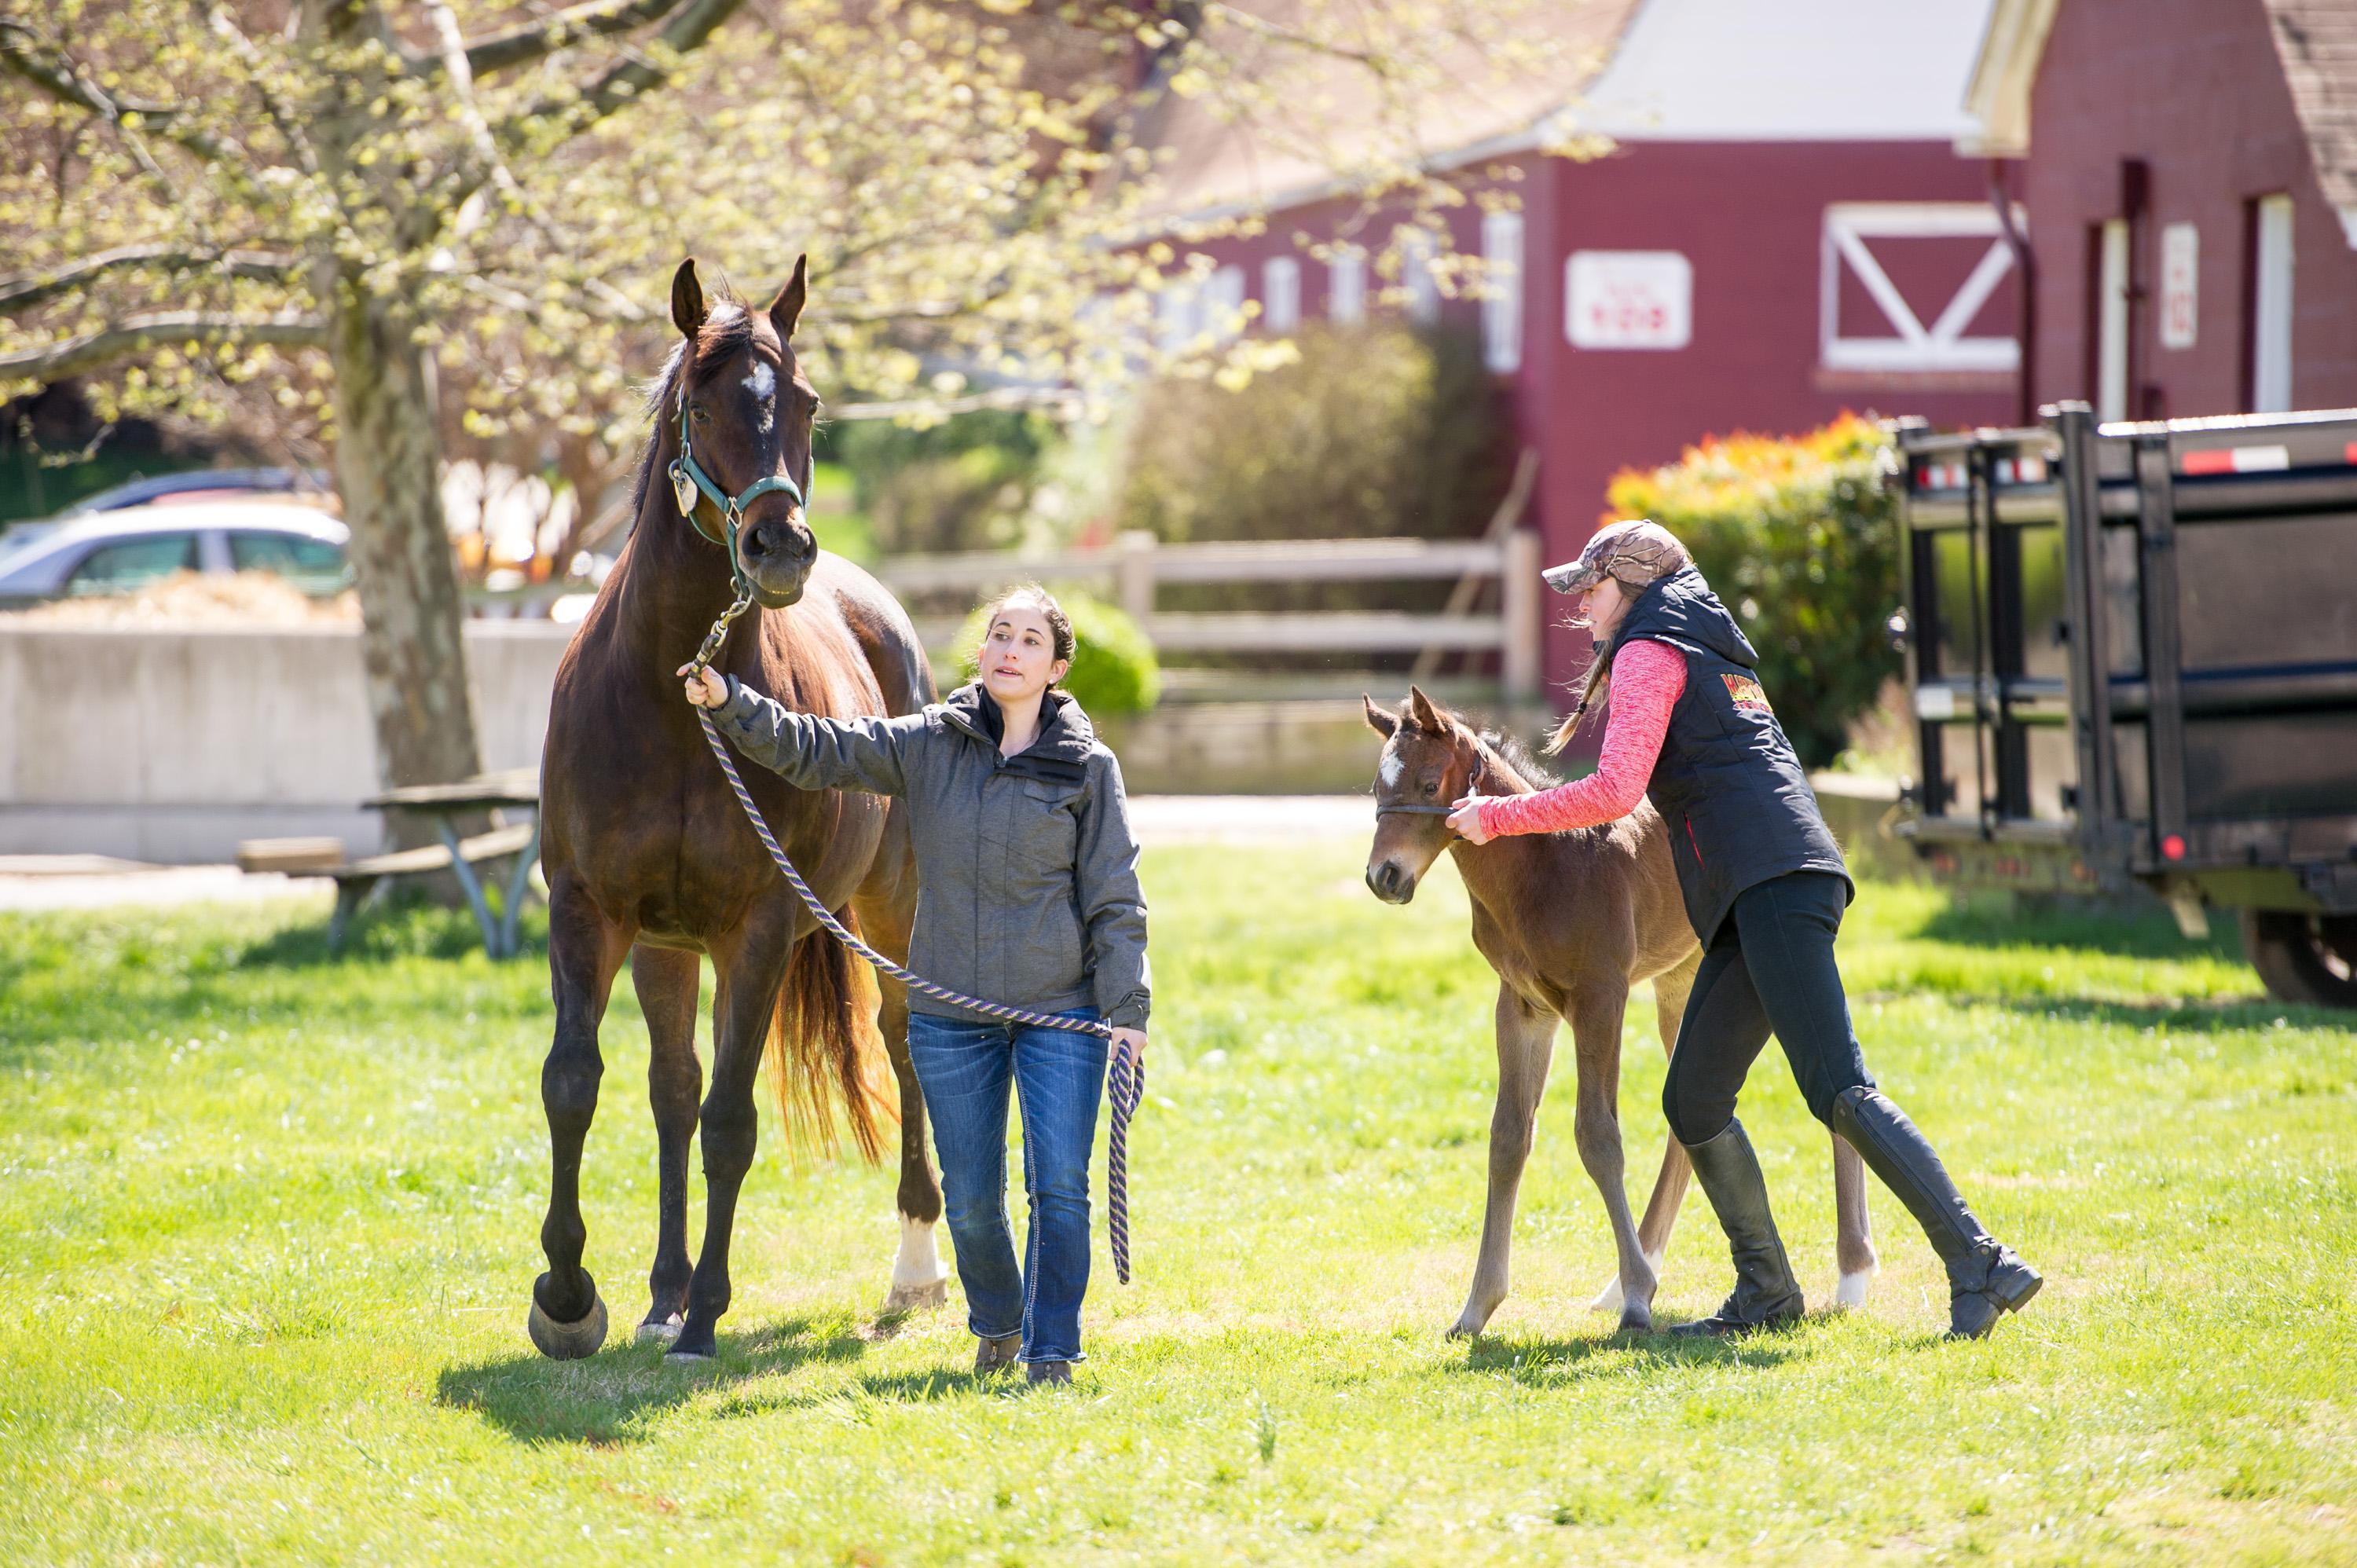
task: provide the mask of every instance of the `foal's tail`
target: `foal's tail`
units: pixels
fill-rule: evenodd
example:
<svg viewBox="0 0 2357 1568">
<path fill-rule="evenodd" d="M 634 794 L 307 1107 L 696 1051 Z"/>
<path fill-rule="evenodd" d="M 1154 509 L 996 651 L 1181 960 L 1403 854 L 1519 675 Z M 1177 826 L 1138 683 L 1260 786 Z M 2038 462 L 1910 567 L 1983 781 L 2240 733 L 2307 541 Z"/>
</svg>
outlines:
<svg viewBox="0 0 2357 1568">
<path fill-rule="evenodd" d="M 838 1094 L 858 1151 L 869 1164 L 879 1162 L 885 1123 L 898 1121 L 897 1098 L 887 1096 L 887 1054 L 876 1023 L 880 994 L 871 971 L 829 934 L 818 930 L 796 943 L 767 1041 L 766 1062 L 792 1155 L 813 1150 L 831 1156 L 838 1148 L 833 1090 Z M 857 930 L 856 918 L 847 908 L 836 913 L 848 928 Z"/>
</svg>

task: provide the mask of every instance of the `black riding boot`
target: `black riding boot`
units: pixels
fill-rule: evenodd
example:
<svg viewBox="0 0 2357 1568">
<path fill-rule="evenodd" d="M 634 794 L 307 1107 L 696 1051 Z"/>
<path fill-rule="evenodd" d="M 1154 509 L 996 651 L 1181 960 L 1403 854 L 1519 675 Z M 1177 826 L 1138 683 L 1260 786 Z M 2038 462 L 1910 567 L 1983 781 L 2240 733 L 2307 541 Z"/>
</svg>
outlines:
<svg viewBox="0 0 2357 1568">
<path fill-rule="evenodd" d="M 1927 1140 L 1900 1109 L 1875 1088 L 1858 1087 L 1845 1090 L 1834 1102 L 1831 1123 L 1911 1212 L 1946 1268 L 1952 1293 L 1951 1337 L 1977 1338 L 1987 1334 L 2003 1312 L 2017 1311 L 2038 1294 L 2042 1277 L 2015 1253 L 1991 1238 L 1970 1210 Z"/>
<path fill-rule="evenodd" d="M 1774 1224 L 1761 1171 L 1739 1122 L 1730 1121 L 1727 1128 L 1705 1144 L 1685 1146 L 1698 1179 L 1728 1239 L 1737 1276 L 1736 1289 L 1713 1316 L 1671 1328 L 1674 1335 L 1717 1336 L 1742 1334 L 1799 1321 L 1805 1305 Z"/>
</svg>

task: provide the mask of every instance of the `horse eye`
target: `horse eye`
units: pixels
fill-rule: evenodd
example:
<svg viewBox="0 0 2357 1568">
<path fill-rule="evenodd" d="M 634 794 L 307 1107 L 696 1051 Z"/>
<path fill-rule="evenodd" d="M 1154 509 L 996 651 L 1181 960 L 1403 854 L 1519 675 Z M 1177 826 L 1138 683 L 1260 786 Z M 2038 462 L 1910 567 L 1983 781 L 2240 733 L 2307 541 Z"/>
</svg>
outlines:
<svg viewBox="0 0 2357 1568">
<path fill-rule="evenodd" d="M 1438 794 L 1439 783 L 1438 779 L 1426 779 L 1424 783 L 1423 788 L 1424 793 L 1427 796 L 1433 796 Z"/>
<path fill-rule="evenodd" d="M 707 411 L 702 404 L 691 404 L 690 411 L 691 418 L 698 423 L 707 422 L 709 416 Z"/>
</svg>

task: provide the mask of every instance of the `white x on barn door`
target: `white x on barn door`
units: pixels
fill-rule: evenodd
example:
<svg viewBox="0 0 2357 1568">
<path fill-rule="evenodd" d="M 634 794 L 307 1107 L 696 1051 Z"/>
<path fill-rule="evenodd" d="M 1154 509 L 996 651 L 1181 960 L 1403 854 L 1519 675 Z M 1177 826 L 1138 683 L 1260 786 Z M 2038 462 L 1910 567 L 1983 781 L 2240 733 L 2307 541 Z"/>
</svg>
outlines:
<svg viewBox="0 0 2357 1568">
<path fill-rule="evenodd" d="M 1826 369 L 1878 372 L 2009 371 L 2018 365 L 2018 345 L 2011 336 L 1967 337 L 1967 330 L 2014 264 L 1995 211 L 1986 204 L 1960 203 L 1840 203 L 1826 208 L 1822 249 L 1821 299 L 1822 363 Z M 1878 258 L 1872 243 L 1967 247 L 1986 236 L 1987 248 L 1947 301 L 1910 301 Z M 1844 273 L 1856 279 L 1880 314 L 1884 332 L 1857 333 L 1842 320 Z M 1919 306 L 1939 306 L 1928 328 Z"/>
</svg>

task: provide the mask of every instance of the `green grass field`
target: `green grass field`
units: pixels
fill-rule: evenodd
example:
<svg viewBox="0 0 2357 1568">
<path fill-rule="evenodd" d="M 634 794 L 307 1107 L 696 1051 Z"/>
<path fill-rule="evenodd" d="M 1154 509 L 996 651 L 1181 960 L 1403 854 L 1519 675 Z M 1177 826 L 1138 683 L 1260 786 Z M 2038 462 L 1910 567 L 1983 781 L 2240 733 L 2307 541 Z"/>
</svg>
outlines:
<svg viewBox="0 0 2357 1568">
<path fill-rule="evenodd" d="M 1407 910 L 1380 907 L 1359 886 L 1356 845 L 1151 854 L 1159 995 L 1150 1100 L 1135 1141 L 1138 1283 L 1117 1287 L 1100 1246 L 1088 1364 L 1071 1391 L 974 1384 L 960 1309 L 877 1322 L 894 1232 L 888 1171 L 789 1165 L 772 1139 L 748 1186 L 720 1359 L 687 1372 L 631 1344 L 655 1219 L 642 1035 L 625 983 L 607 1027 L 607 1085 L 585 1183 L 590 1255 L 618 1326 L 603 1355 L 561 1367 L 537 1359 L 522 1332 L 546 1177 L 536 1073 L 550 1026 L 541 958 L 494 966 L 470 951 L 465 917 L 415 910 L 368 927 L 354 959 L 325 959 L 317 905 L 0 919 L 0 1561 L 603 1563 L 1520 1562 L 1879 1560 L 2357 1562 L 2357 1038 L 2341 1020 L 2269 1003 L 2227 945 L 2187 943 L 2169 927 L 1964 916 L 1922 888 L 1870 886 L 1842 943 L 1869 1062 L 1934 1137 L 1987 1219 L 2048 1273 L 2045 1294 L 1986 1344 L 1942 1344 L 1945 1293 L 1921 1237 L 1878 1187 L 1884 1272 L 1867 1310 L 1732 1348 L 1615 1338 L 1583 1305 L 1611 1267 L 1607 1227 L 1571 1147 L 1568 1083 L 1550 1098 L 1523 1200 L 1513 1294 L 1482 1341 L 1445 1343 L 1472 1264 L 1491 1098 L 1490 983 L 1445 869 Z M 1833 1278 L 1828 1150 L 1771 1051 L 1746 1103 L 1804 1285 L 1823 1293 Z M 1659 1309 L 1669 1319 L 1707 1311 L 1726 1286 L 1723 1245 L 1697 1193 L 1673 1247 Z M 1639 1200 L 1660 1149 L 1659 1053 L 1643 1004 L 1629 1019 L 1622 1106 Z"/>
</svg>

